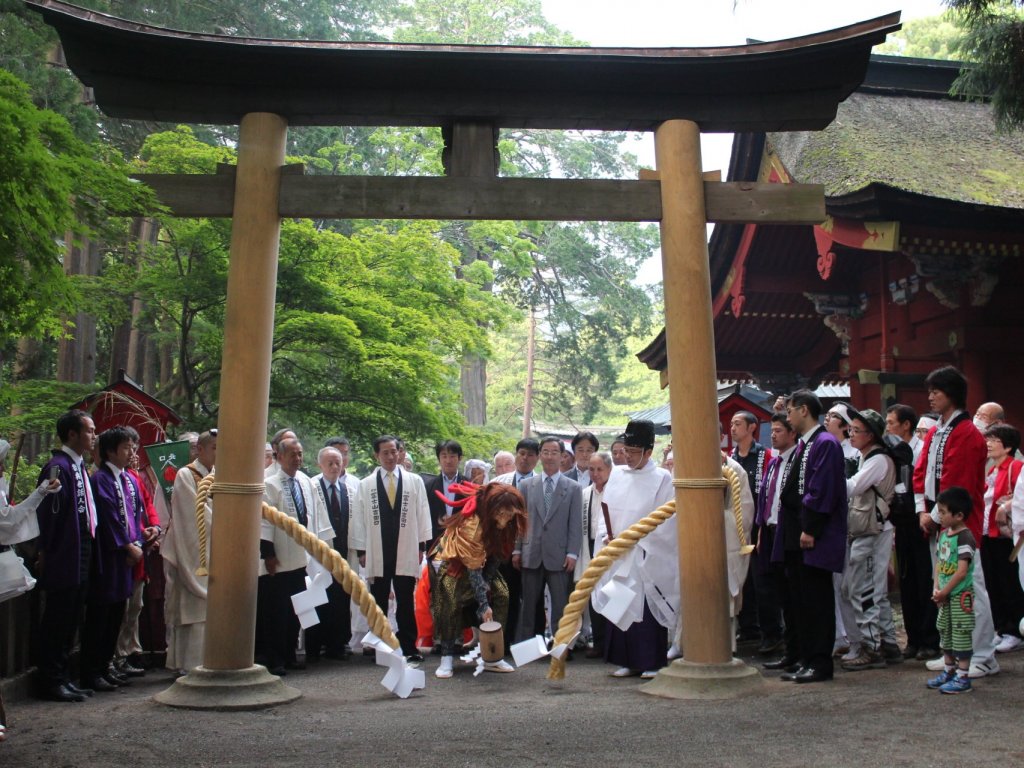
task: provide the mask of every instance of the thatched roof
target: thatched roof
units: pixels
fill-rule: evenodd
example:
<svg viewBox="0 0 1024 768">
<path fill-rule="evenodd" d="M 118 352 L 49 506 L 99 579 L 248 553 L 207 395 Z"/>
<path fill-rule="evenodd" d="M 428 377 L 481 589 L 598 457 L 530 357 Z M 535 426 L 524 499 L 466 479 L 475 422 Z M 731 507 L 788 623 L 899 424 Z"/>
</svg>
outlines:
<svg viewBox="0 0 1024 768">
<path fill-rule="evenodd" d="M 989 104 L 942 98 L 921 98 L 909 96 L 857 92 L 840 105 L 836 120 L 824 131 L 816 133 L 769 134 L 768 139 L 795 180 L 805 183 L 823 183 L 827 198 L 843 197 L 873 184 L 882 184 L 904 191 L 952 201 L 1012 208 L 1024 208 L 1024 133 L 1001 134 L 996 131 Z"/>
</svg>

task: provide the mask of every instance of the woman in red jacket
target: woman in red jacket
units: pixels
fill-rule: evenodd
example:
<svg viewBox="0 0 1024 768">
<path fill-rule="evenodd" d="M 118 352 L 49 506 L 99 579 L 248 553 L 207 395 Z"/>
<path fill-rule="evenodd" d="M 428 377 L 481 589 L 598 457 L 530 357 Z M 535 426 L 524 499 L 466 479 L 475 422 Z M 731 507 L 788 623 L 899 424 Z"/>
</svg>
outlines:
<svg viewBox="0 0 1024 768">
<path fill-rule="evenodd" d="M 1024 462 L 1013 458 L 1021 443 L 1020 432 L 1012 426 L 1001 424 L 988 428 L 985 433 L 989 459 L 992 463 L 986 478 L 983 527 L 984 545 L 981 549 L 981 560 L 989 593 L 995 630 L 1001 636 L 995 651 L 1004 653 L 1024 648 L 1019 629 L 1020 620 L 1024 615 L 1024 593 L 1018 578 L 1016 564 L 1008 562 L 1012 547 L 1009 519 L 1012 494 Z"/>
</svg>

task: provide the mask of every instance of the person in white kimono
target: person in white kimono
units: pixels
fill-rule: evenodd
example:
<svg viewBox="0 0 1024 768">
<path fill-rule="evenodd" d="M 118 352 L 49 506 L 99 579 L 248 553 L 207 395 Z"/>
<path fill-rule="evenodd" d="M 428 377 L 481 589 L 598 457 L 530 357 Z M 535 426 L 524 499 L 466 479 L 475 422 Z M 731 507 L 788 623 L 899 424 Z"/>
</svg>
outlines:
<svg viewBox="0 0 1024 768">
<path fill-rule="evenodd" d="M 305 550 L 283 531 L 264 519 L 261 523 L 260 564 L 257 605 L 256 656 L 274 674 L 280 675 L 287 669 L 300 669 L 304 667 L 295 657 L 300 624 L 292 605 L 290 597 L 306 589 L 306 570 L 309 558 Z M 279 471 L 265 479 L 264 501 L 296 520 L 308 530 L 322 540 L 331 541 L 334 537 L 327 510 L 308 477 L 300 469 L 303 459 L 303 447 L 296 438 L 286 438 L 280 442 L 278 449 Z"/>
<path fill-rule="evenodd" d="M 371 591 L 379 607 L 387 614 L 389 597 L 393 590 L 396 602 L 397 636 L 403 653 L 410 664 L 419 664 L 424 660 L 415 647 L 417 630 L 414 603 L 414 592 L 417 579 L 422 569 L 422 552 L 431 538 L 431 521 L 424 483 L 419 475 L 402 469 L 399 463 L 398 441 L 393 435 L 382 435 L 373 441 L 374 456 L 380 466 L 360 482 L 358 513 L 353 516 L 352 546 L 358 553 L 360 565 L 366 569 Z"/>
<path fill-rule="evenodd" d="M 611 676 L 624 677 L 639 675 L 650 677 L 666 664 L 668 645 L 667 633 L 652 610 L 651 599 L 645 588 L 642 568 L 645 556 L 642 550 L 635 548 L 614 565 L 604 576 L 593 594 L 592 602 L 596 610 L 607 617 L 605 659 L 618 667 Z M 673 498 L 672 478 L 667 471 L 658 467 L 651 458 L 655 440 L 654 423 L 644 420 L 630 421 L 621 438 L 625 444 L 627 464 L 612 470 L 601 500 L 608 508 L 608 524 L 600 511 L 597 522 L 596 547 L 617 536 L 636 522 Z M 632 597 L 625 611 L 609 613 L 612 608 L 606 585 L 632 591 Z"/>
<path fill-rule="evenodd" d="M 198 436 L 196 459 L 178 471 L 174 481 L 171 500 L 171 517 L 161 550 L 164 564 L 165 582 L 164 614 L 167 633 L 166 667 L 182 674 L 202 664 L 203 658 L 207 600 L 208 576 L 195 574 L 200 565 L 200 551 L 196 509 L 197 486 L 199 481 L 213 471 L 216 457 L 217 437 L 216 429 Z M 205 514 L 208 555 L 210 551 L 210 534 L 212 530 L 212 501 L 207 499 Z"/>
<path fill-rule="evenodd" d="M 597 535 L 600 520 L 603 524 L 604 514 L 603 493 L 614 466 L 610 452 L 600 451 L 591 456 L 589 467 L 590 484 L 582 491 L 583 509 L 583 541 L 573 580 L 578 582 L 585 572 L 593 556 L 603 545 Z M 591 605 L 588 612 L 590 634 L 592 645 L 586 652 L 586 658 L 603 658 L 606 630 L 606 619 Z M 586 620 L 583 633 L 587 634 Z"/>
</svg>

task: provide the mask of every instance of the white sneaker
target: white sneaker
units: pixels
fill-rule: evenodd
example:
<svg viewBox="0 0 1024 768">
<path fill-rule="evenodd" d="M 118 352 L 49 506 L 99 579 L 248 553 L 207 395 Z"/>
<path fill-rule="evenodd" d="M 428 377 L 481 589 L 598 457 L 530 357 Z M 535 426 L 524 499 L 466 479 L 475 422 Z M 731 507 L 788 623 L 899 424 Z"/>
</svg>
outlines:
<svg viewBox="0 0 1024 768">
<path fill-rule="evenodd" d="M 1024 640 L 1014 635 L 1007 634 L 1002 636 L 1002 640 L 997 644 L 995 650 L 1000 653 L 1009 653 L 1024 648 Z"/>
<path fill-rule="evenodd" d="M 502 673 L 510 673 L 515 671 L 515 668 L 503 660 L 500 660 L 495 662 L 485 662 L 484 667 L 484 671 Z"/>
<path fill-rule="evenodd" d="M 635 676 L 640 673 L 636 670 L 631 669 L 627 667 L 621 667 L 610 673 L 612 677 L 621 678 Z"/>
<path fill-rule="evenodd" d="M 1000 671 L 1000 667 L 995 658 L 983 662 L 971 664 L 969 670 L 969 677 L 973 679 L 997 675 Z"/>
<path fill-rule="evenodd" d="M 453 674 L 453 665 L 454 657 L 450 656 L 442 656 L 440 664 L 435 673 L 435 677 L 442 679 L 452 678 Z"/>
<path fill-rule="evenodd" d="M 941 656 L 936 659 L 933 659 L 926 662 L 926 668 L 931 671 L 941 671 L 945 669 L 945 661 L 944 656 Z"/>
</svg>

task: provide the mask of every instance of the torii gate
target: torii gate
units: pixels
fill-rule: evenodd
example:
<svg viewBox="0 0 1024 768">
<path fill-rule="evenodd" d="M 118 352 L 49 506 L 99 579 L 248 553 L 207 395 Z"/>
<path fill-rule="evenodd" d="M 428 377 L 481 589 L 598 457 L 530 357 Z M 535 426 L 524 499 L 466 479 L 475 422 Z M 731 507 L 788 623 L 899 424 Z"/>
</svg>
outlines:
<svg viewBox="0 0 1024 768">
<path fill-rule="evenodd" d="M 237 170 L 217 176 L 140 176 L 178 216 L 233 217 L 222 372 L 218 466 L 204 666 L 187 675 L 204 694 L 177 692 L 177 705 L 213 708 L 267 706 L 299 695 L 253 662 L 259 528 L 280 224 L 282 217 L 660 221 L 670 394 L 674 419 L 687 428 L 687 447 L 675 464 L 676 507 L 685 518 L 679 538 L 685 660 L 676 660 L 650 684 L 650 693 L 678 697 L 735 695 L 760 679 L 755 670 L 732 658 L 721 495 L 715 361 L 706 233 L 706 222 L 818 223 L 825 218 L 823 188 L 817 185 L 728 184 L 702 177 L 699 131 L 821 130 L 834 119 L 838 104 L 860 84 L 871 48 L 899 27 L 899 12 L 828 32 L 779 42 L 720 48 L 620 49 L 308 42 L 252 39 L 176 32 L 117 19 L 54 0 L 27 0 L 59 33 L 68 63 L 106 113 L 114 117 L 240 125 Z M 305 177 L 283 166 L 287 125 L 442 125 L 445 138 L 445 178 Z M 497 179 L 496 137 L 501 127 L 654 131 L 657 171 L 637 181 Z"/>
</svg>

